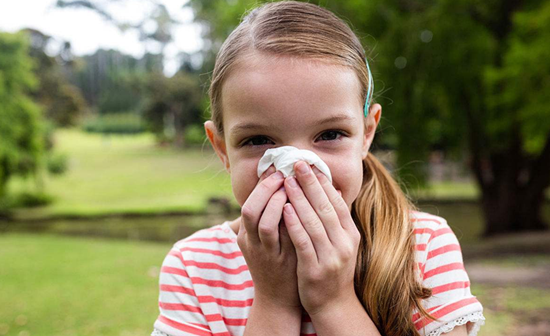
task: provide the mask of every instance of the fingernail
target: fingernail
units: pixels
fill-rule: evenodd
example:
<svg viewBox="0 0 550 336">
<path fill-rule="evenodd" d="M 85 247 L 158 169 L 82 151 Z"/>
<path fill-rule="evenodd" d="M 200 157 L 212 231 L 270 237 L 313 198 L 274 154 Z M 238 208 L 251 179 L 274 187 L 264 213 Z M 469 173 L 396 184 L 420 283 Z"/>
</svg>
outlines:
<svg viewBox="0 0 550 336">
<path fill-rule="evenodd" d="M 276 180 L 280 180 L 284 178 L 283 174 L 279 171 L 278 171 L 272 175 Z"/>
<path fill-rule="evenodd" d="M 286 191 L 285 187 L 283 185 L 281 188 L 280 187 L 278 191 Z"/>
<path fill-rule="evenodd" d="M 316 175 L 319 181 L 320 179 L 320 182 L 323 177 L 325 175 L 321 172 L 317 172 Z"/>
<path fill-rule="evenodd" d="M 291 205 L 288 203 L 284 205 L 284 209 L 285 213 L 286 213 L 290 215 L 294 213 L 294 212 Z"/>
<path fill-rule="evenodd" d="M 308 164 L 304 162 L 301 162 L 297 164 L 297 169 L 299 173 L 304 174 L 308 173 L 310 170 L 310 168 Z"/>
<path fill-rule="evenodd" d="M 292 177 L 287 178 L 289 185 L 294 188 L 298 186 L 297 182 L 295 178 L 295 177 L 290 176 Z"/>
</svg>

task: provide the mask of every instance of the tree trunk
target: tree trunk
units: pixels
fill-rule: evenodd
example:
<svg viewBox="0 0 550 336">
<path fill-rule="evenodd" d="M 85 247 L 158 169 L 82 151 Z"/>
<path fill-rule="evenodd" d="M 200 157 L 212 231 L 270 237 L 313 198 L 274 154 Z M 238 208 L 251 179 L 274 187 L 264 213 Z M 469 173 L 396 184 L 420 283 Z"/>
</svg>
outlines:
<svg viewBox="0 0 550 336">
<path fill-rule="evenodd" d="M 542 217 L 542 207 L 545 202 L 545 190 L 550 183 L 550 133 L 547 139 L 544 149 L 537 158 L 530 160 L 522 153 L 522 144 L 518 133 L 514 133 L 510 146 L 506 153 L 494 154 L 491 158 L 489 166 L 482 168 L 486 171 L 476 172 L 476 176 L 485 176 L 479 180 L 482 192 L 482 204 L 486 225 L 484 233 L 485 237 L 506 233 L 530 231 L 540 231 L 550 229 Z"/>
<path fill-rule="evenodd" d="M 508 188 L 500 188 L 500 193 L 493 190 L 483 190 L 482 203 L 482 208 L 486 224 L 483 236 L 487 237 L 506 233 L 549 230 L 548 226 L 542 218 L 541 214 L 544 203 L 544 192 L 539 192 L 538 194 L 528 195 L 528 192 L 520 193 Z"/>
</svg>

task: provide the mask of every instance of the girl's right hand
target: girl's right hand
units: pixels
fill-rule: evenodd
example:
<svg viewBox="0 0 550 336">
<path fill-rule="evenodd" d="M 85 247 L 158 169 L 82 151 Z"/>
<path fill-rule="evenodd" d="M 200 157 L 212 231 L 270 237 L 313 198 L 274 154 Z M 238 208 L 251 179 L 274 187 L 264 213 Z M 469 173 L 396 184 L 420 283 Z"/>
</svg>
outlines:
<svg viewBox="0 0 550 336">
<path fill-rule="evenodd" d="M 237 241 L 249 268 L 255 288 L 255 300 L 263 304 L 296 309 L 301 307 L 298 291 L 296 266 L 298 262 L 294 248 L 284 224 L 278 225 L 283 221 L 282 212 L 287 199 L 286 191 L 282 188 L 284 180 L 283 174 L 276 171 L 272 165 L 262 176 L 256 186 L 243 205 L 241 210 L 240 225 Z"/>
</svg>

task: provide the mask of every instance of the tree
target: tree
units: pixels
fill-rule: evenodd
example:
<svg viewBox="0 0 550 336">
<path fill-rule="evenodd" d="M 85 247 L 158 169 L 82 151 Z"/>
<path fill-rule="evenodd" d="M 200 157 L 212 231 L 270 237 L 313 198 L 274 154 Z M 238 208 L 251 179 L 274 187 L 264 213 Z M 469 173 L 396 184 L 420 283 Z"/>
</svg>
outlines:
<svg viewBox="0 0 550 336">
<path fill-rule="evenodd" d="M 451 156 L 463 157 L 466 152 L 470 168 L 482 193 L 481 200 L 486 222 L 485 237 L 507 232 L 548 229 L 541 217 L 541 205 L 550 182 L 550 108 L 548 90 L 550 74 L 550 61 L 548 43 L 550 39 L 550 3 L 539 0 L 482 1 L 466 0 L 397 1 L 393 0 L 314 1 L 330 9 L 350 24 L 365 46 L 375 78 L 376 97 L 384 106 L 385 117 L 380 126 L 384 131 L 381 138 L 394 138 L 398 154 L 399 172 L 401 180 L 426 180 L 422 165 L 410 164 L 415 161 L 425 161 L 430 150 L 435 146 L 442 148 Z M 249 0 L 221 1 L 190 0 L 187 4 L 195 13 L 195 20 L 204 26 L 206 68 L 202 72 L 211 70 L 213 57 L 226 37 L 238 23 L 243 12 L 257 4 Z"/>
<path fill-rule="evenodd" d="M 202 93 L 197 79 L 193 76 L 184 72 L 180 72 L 168 79 L 161 74 L 152 74 L 147 80 L 145 85 L 146 89 L 147 101 L 144 111 L 144 117 L 149 125 L 150 129 L 156 134 L 159 139 L 171 138 L 174 144 L 178 147 L 185 147 L 184 132 L 187 126 L 201 121 L 201 105 Z"/>
<path fill-rule="evenodd" d="M 33 73 L 32 61 L 28 53 L 28 47 L 24 35 L 16 34 L 0 33 L 0 103 L 0 152 L 0 201 L 7 195 L 7 184 L 10 178 L 15 175 L 27 176 L 36 173 L 39 168 L 39 163 L 44 147 L 43 129 L 40 108 L 31 100 L 30 91 L 37 87 L 38 82 Z"/>
<path fill-rule="evenodd" d="M 84 113 L 85 107 L 85 102 L 79 89 L 70 83 L 64 71 L 72 66 L 72 54 L 70 50 L 70 43 L 64 43 L 55 56 L 51 56 L 46 53 L 46 49 L 50 47 L 52 38 L 37 30 L 28 28 L 21 31 L 27 35 L 30 42 L 29 54 L 32 58 L 35 64 L 34 71 L 38 79 L 38 84 L 33 93 L 33 99 L 40 104 L 43 109 L 45 117 L 57 126 L 68 126 L 75 125 L 79 117 Z"/>
</svg>

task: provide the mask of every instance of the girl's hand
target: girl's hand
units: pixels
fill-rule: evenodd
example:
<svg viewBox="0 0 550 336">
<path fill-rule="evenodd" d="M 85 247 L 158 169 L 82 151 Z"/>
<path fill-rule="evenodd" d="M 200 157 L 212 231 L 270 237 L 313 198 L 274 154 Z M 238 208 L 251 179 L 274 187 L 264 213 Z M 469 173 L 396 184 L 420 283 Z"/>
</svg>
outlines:
<svg viewBox="0 0 550 336">
<path fill-rule="evenodd" d="M 283 207 L 287 200 L 287 196 L 283 187 L 284 179 L 282 172 L 276 172 L 272 165 L 262 176 L 256 186 L 242 206 L 238 236 L 237 241 L 249 268 L 255 287 L 255 300 L 267 305 L 273 305 L 295 309 L 301 309 L 298 293 L 296 268 L 297 260 L 295 251 L 285 226 L 281 224 Z"/>
<path fill-rule="evenodd" d="M 311 169 L 308 163 L 300 161 L 295 164 L 298 184 L 293 185 L 292 181 L 296 182 L 296 178 L 290 177 L 286 179 L 285 188 L 291 204 L 286 204 L 284 208 L 284 219 L 291 239 L 297 254 L 297 263 L 298 285 L 300 300 L 305 310 L 312 316 L 331 307 L 357 299 L 354 289 L 354 277 L 358 248 L 361 236 L 351 216 L 350 210 L 339 192 L 335 189 L 326 176 L 315 167 Z M 299 168 L 306 168 L 304 172 Z"/>
</svg>

